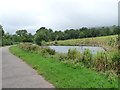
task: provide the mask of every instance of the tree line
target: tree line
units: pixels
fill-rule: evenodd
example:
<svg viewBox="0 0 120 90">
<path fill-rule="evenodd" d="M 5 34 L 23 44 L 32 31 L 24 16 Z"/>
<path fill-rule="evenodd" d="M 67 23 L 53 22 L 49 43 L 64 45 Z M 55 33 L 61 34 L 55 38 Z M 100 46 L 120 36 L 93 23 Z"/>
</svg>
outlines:
<svg viewBox="0 0 120 90">
<path fill-rule="evenodd" d="M 79 29 L 73 29 L 62 31 L 53 31 L 52 29 L 48 29 L 44 27 L 42 27 L 39 29 L 35 31 L 37 32 L 33 35 L 26 30 L 18 30 L 14 33 L 16 34 L 12 34 L 6 33 L 5 32 L 2 26 L 0 24 L 0 45 L 2 46 L 7 45 L 11 45 L 16 43 L 25 42 L 30 42 L 35 43 L 39 45 L 42 45 L 42 43 L 50 41 L 63 40 L 73 39 L 84 38 L 94 37 L 103 36 L 114 35 L 118 34 L 118 26 L 106 27 L 101 27 L 91 28 L 83 27 Z"/>
</svg>

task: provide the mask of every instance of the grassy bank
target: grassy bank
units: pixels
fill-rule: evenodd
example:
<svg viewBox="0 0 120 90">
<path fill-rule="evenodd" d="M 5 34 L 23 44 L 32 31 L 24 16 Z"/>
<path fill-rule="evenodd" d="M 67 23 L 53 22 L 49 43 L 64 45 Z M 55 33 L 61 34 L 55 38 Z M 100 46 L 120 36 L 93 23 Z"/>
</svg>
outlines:
<svg viewBox="0 0 120 90">
<path fill-rule="evenodd" d="M 37 70 L 38 73 L 45 77 L 46 81 L 47 80 L 55 86 L 55 87 L 60 88 L 117 88 L 118 86 L 118 81 L 116 80 L 108 80 L 107 76 L 100 74 L 85 67 L 81 65 L 77 66 L 72 64 L 68 64 L 61 62 L 58 60 L 54 58 L 50 57 L 43 57 L 42 55 L 31 52 L 25 51 L 17 46 L 12 46 L 10 49 L 11 52 L 22 59 L 24 61 L 36 70 Z"/>
<path fill-rule="evenodd" d="M 56 45 L 54 44 L 58 45 L 67 46 L 72 46 L 85 45 L 96 46 L 100 46 L 108 50 L 111 49 L 117 49 L 117 41 L 116 40 L 118 39 L 115 39 L 119 36 L 115 35 L 111 35 L 113 36 L 106 36 L 98 37 L 90 38 L 76 39 L 65 40 L 57 41 L 48 42 L 47 44 L 50 45 Z"/>
</svg>

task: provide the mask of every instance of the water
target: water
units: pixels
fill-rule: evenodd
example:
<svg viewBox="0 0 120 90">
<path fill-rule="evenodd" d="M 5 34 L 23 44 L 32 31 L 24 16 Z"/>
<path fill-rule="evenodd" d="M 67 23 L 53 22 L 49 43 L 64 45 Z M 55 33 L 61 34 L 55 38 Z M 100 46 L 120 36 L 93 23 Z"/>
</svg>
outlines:
<svg viewBox="0 0 120 90">
<path fill-rule="evenodd" d="M 74 48 L 75 50 L 75 48 L 82 53 L 86 50 L 84 49 L 89 49 L 93 54 L 97 53 L 99 51 L 105 51 L 102 47 L 98 47 L 90 46 L 49 46 L 50 48 L 55 50 L 56 52 L 63 53 L 67 53 L 69 49 L 70 49 Z"/>
</svg>

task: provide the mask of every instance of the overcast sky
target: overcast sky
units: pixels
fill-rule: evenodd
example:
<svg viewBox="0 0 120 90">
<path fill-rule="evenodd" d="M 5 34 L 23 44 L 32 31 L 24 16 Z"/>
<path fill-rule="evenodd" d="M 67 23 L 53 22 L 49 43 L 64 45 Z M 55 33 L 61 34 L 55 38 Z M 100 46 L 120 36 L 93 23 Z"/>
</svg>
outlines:
<svg viewBox="0 0 120 90">
<path fill-rule="evenodd" d="M 75 29 L 83 27 L 91 27 L 104 26 L 108 26 L 117 25 L 118 23 L 118 1 L 120 0 L 0 0 L 0 23 L 3 27 L 5 31 L 12 33 L 19 29 L 26 29 L 29 31 L 27 32 L 35 33 L 35 31 L 41 27 L 51 28 L 54 30 L 62 30 L 74 28 Z"/>
</svg>

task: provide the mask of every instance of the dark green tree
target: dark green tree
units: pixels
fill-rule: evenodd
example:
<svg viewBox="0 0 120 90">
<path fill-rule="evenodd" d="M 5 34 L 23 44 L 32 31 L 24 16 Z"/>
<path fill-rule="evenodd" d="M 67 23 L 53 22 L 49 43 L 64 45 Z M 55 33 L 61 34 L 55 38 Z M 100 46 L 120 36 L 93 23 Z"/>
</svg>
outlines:
<svg viewBox="0 0 120 90">
<path fill-rule="evenodd" d="M 14 38 L 16 42 L 18 39 L 18 42 L 32 42 L 33 41 L 33 37 L 32 34 L 27 32 L 27 30 L 17 30 L 16 33 L 16 35 L 14 35 Z M 16 36 L 17 34 L 17 38 Z"/>
<path fill-rule="evenodd" d="M 41 45 L 42 40 L 43 41 L 47 42 L 51 40 L 51 38 L 52 30 L 50 28 L 49 30 L 44 27 L 41 27 L 41 28 L 37 30 L 35 35 L 34 38 L 36 44 Z"/>
</svg>

